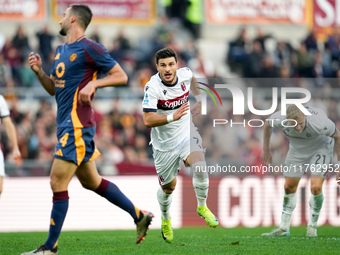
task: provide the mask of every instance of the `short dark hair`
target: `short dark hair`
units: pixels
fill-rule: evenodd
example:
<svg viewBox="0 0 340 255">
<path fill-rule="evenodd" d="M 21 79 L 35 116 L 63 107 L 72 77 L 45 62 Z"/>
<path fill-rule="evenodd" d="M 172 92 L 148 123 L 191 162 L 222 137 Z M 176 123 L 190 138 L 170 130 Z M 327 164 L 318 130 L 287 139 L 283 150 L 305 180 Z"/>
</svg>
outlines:
<svg viewBox="0 0 340 255">
<path fill-rule="evenodd" d="M 91 21 L 93 15 L 91 10 L 87 5 L 79 4 L 73 4 L 75 5 L 70 5 L 71 9 L 71 14 L 77 16 L 78 24 L 85 29 L 86 29 L 89 24 Z"/>
<path fill-rule="evenodd" d="M 176 62 L 177 62 L 177 55 L 175 51 L 173 49 L 169 48 L 164 48 L 156 52 L 155 56 L 156 60 L 156 64 L 158 64 L 160 58 L 161 59 L 167 58 L 174 57 Z"/>
</svg>

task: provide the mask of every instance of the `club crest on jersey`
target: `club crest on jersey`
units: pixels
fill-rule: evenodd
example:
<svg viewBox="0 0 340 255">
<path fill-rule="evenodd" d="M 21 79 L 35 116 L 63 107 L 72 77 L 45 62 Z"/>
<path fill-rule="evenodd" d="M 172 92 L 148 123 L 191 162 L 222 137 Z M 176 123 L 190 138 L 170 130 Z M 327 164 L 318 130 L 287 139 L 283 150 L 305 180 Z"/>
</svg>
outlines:
<svg viewBox="0 0 340 255">
<path fill-rule="evenodd" d="M 186 90 L 186 86 L 184 82 L 181 84 L 181 87 L 184 92 Z"/>
<path fill-rule="evenodd" d="M 71 56 L 69 58 L 69 59 L 72 63 L 77 57 L 77 54 L 75 53 L 71 54 Z"/>
<path fill-rule="evenodd" d="M 167 91 L 165 90 L 163 90 L 163 94 L 166 95 Z"/>
</svg>

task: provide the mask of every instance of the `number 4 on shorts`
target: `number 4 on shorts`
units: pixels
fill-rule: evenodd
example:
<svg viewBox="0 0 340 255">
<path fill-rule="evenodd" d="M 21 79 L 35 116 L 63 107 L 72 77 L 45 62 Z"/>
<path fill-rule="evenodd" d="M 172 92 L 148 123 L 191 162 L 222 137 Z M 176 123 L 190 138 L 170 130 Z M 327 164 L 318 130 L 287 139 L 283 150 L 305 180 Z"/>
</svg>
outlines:
<svg viewBox="0 0 340 255">
<path fill-rule="evenodd" d="M 69 138 L 69 133 L 66 133 L 60 140 L 61 145 L 62 143 L 62 147 L 65 147 L 66 143 L 67 145 L 68 136 Z"/>
</svg>

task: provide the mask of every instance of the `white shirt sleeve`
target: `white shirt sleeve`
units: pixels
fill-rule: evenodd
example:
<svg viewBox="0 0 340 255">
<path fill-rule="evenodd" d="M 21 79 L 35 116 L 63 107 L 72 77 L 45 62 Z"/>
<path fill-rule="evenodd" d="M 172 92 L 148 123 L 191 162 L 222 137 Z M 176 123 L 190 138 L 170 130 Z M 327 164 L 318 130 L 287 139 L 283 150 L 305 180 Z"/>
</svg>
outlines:
<svg viewBox="0 0 340 255">
<path fill-rule="evenodd" d="M 311 121 L 311 125 L 314 130 L 319 134 L 327 136 L 333 136 L 336 130 L 335 123 L 331 120 L 328 117 L 324 112 L 318 109 L 317 115 L 315 116 L 314 117 L 313 121 Z"/>
<path fill-rule="evenodd" d="M 191 70 L 187 67 L 184 67 L 179 69 L 178 68 L 177 73 L 178 73 L 183 77 L 188 77 L 190 80 L 190 82 L 193 76 L 193 74 Z"/>
<path fill-rule="evenodd" d="M 10 112 L 7 104 L 3 96 L 1 94 L 0 97 L 0 116 L 1 118 L 8 117 L 10 114 Z"/>
<path fill-rule="evenodd" d="M 147 83 L 144 89 L 144 96 L 142 105 L 143 109 L 143 112 L 157 112 L 157 107 L 158 99 L 157 94 L 154 88 L 148 84 Z"/>
</svg>

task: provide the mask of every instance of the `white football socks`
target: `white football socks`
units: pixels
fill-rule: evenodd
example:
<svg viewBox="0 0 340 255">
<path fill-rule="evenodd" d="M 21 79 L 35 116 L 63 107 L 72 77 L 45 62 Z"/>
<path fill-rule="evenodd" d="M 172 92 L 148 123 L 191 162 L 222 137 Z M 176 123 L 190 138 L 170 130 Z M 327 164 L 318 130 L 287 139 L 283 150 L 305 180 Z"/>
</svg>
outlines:
<svg viewBox="0 0 340 255">
<path fill-rule="evenodd" d="M 323 193 L 318 194 L 320 195 L 315 195 L 311 194 L 310 201 L 309 200 L 310 210 L 310 218 L 308 224 L 308 226 L 311 226 L 315 228 L 317 227 L 317 223 L 322 206 L 324 198 Z"/>
<path fill-rule="evenodd" d="M 163 191 L 161 187 L 160 187 L 157 192 L 157 200 L 158 200 L 161 211 L 162 217 L 165 220 L 169 220 L 171 217 L 170 212 L 170 208 L 172 200 L 172 194 L 167 194 Z"/>
<path fill-rule="evenodd" d="M 209 185 L 209 178 L 208 174 L 206 170 L 206 163 L 205 161 L 201 161 L 193 164 L 191 167 L 193 174 L 193 185 L 196 195 L 197 199 L 197 203 L 199 207 L 204 206 L 206 206 L 206 202 L 208 193 Z"/>
<path fill-rule="evenodd" d="M 280 228 L 285 230 L 288 231 L 289 231 L 290 226 L 293 212 L 296 206 L 297 200 L 297 198 L 296 193 L 292 193 L 290 194 L 285 194 L 284 196 L 283 205 L 283 209 L 282 213 L 281 220 Z"/>
</svg>

